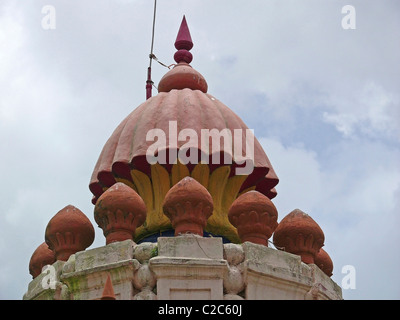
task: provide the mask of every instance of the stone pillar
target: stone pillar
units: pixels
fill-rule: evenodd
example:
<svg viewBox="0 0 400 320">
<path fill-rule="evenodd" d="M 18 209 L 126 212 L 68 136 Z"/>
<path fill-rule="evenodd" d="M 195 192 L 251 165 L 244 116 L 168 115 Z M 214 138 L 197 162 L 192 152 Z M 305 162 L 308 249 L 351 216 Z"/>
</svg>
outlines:
<svg viewBox="0 0 400 320">
<path fill-rule="evenodd" d="M 244 267 L 244 277 L 247 284 L 246 291 L 246 300 L 297 300 L 312 299 L 325 300 L 329 299 L 334 300 L 341 299 L 342 295 L 341 288 L 314 264 L 306 264 L 302 262 L 300 256 L 286 252 L 277 250 L 248 242 L 242 244 L 245 256 Z"/>
<path fill-rule="evenodd" d="M 158 237 L 158 256 L 150 259 L 149 264 L 152 271 L 156 274 L 157 280 L 157 298 L 160 300 L 222 300 L 224 296 L 223 293 L 223 279 L 228 267 L 226 260 L 223 259 L 223 246 L 221 238 L 205 238 L 191 234 L 171 238 L 163 237 Z"/>
<path fill-rule="evenodd" d="M 243 249 L 241 245 L 229 243 L 224 245 L 224 258 L 227 262 L 229 266 L 227 271 L 224 276 L 224 300 L 243 300 L 242 292 L 245 288 L 245 284 L 243 274 L 244 257 L 244 253 Z"/>
<path fill-rule="evenodd" d="M 156 279 L 155 275 L 152 271 L 149 266 L 149 261 L 152 257 L 156 255 L 157 243 L 143 243 L 136 246 L 134 252 L 134 257 L 140 264 L 139 268 L 135 271 L 133 280 L 133 284 L 135 288 L 139 291 L 133 298 L 133 300 L 156 300 L 157 298 L 156 294 L 153 291 L 156 284 Z"/>
</svg>

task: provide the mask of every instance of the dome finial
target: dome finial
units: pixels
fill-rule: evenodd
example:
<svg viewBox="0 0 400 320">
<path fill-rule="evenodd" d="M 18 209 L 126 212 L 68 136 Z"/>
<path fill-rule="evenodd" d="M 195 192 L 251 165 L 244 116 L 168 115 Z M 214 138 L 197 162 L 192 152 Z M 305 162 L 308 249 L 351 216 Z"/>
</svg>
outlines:
<svg viewBox="0 0 400 320">
<path fill-rule="evenodd" d="M 180 90 L 187 88 L 194 90 L 199 90 L 207 94 L 208 87 L 207 83 L 203 76 L 197 71 L 193 69 L 190 65 L 193 58 L 192 54 L 188 51 L 192 49 L 193 44 L 185 16 L 184 15 L 181 24 L 175 43 L 175 47 L 178 51 L 174 54 L 174 59 L 177 63 L 172 70 L 169 71 L 160 81 L 158 88 L 158 92 L 168 92 L 174 89 Z"/>
<path fill-rule="evenodd" d="M 189 63 L 188 64 L 192 61 L 193 57 L 191 53 L 189 51 L 193 48 L 193 44 L 188 26 L 186 20 L 185 16 L 184 15 L 181 24 L 175 43 L 175 48 L 179 51 L 177 51 L 174 56 L 174 60 L 178 63 L 183 62 Z"/>
<path fill-rule="evenodd" d="M 175 44 L 175 48 L 178 50 L 184 49 L 189 51 L 193 48 L 193 44 L 190 33 L 185 16 L 184 14 L 181 24 L 180 29 L 179 29 Z"/>
</svg>

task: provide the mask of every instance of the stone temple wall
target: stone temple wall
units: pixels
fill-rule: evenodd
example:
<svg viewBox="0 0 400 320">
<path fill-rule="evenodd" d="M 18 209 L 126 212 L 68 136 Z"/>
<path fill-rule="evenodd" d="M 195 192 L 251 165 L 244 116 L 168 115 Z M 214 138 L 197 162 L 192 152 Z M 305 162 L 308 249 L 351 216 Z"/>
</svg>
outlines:
<svg viewBox="0 0 400 320">
<path fill-rule="evenodd" d="M 319 300 L 335 300 L 342 299 L 341 288 L 314 264 L 306 264 L 302 262 L 300 256 L 249 242 L 241 244 L 223 244 L 221 237 L 205 238 L 191 234 L 172 237 L 159 237 L 157 242 L 136 244 L 130 240 L 112 243 L 105 246 L 75 253 L 69 257 L 68 261 L 58 261 L 43 268 L 43 272 L 31 281 L 23 298 L 29 300 L 92 300 L 101 299 L 107 277 L 110 276 L 116 299 L 121 300 L 253 300 L 271 300 L 275 299 L 296 300 L 312 299 Z"/>
</svg>

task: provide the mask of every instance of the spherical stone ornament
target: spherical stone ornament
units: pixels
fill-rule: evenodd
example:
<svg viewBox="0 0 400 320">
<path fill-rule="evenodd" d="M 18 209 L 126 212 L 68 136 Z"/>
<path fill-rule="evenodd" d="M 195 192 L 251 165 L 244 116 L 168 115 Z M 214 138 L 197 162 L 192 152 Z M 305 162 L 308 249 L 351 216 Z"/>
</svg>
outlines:
<svg viewBox="0 0 400 320">
<path fill-rule="evenodd" d="M 84 213 L 72 205 L 68 205 L 57 213 L 49 222 L 46 228 L 45 235 L 45 241 L 49 248 L 54 251 L 56 260 L 67 261 L 70 256 L 75 253 L 84 250 L 93 243 L 95 234 L 92 224 Z"/>
<path fill-rule="evenodd" d="M 309 215 L 298 209 L 296 209 L 282 219 L 275 231 L 273 239 L 274 245 L 279 249 L 295 254 L 300 255 L 303 262 L 309 264 L 313 263 L 316 255 L 324 244 L 324 233 L 320 227 Z"/>
<path fill-rule="evenodd" d="M 145 242 L 135 246 L 133 254 L 133 258 L 138 260 L 141 264 L 146 263 L 155 255 L 155 251 L 157 250 L 157 243 Z"/>
<path fill-rule="evenodd" d="M 123 183 L 118 182 L 104 192 L 99 198 L 95 205 L 94 214 L 95 220 L 99 227 L 103 229 L 103 233 L 106 238 L 106 245 L 114 242 L 134 239 L 136 228 L 145 222 L 147 209 L 143 200 L 134 190 Z"/>
<path fill-rule="evenodd" d="M 243 262 L 245 257 L 244 251 L 242 245 L 230 243 L 227 243 L 223 245 L 223 256 L 230 266 L 235 266 Z"/>
<path fill-rule="evenodd" d="M 191 60 L 192 62 L 193 57 L 191 53 L 189 51 L 182 49 L 183 50 L 178 50 L 174 55 L 174 57 L 175 61 L 180 62 L 184 62 L 190 64 Z"/>
<path fill-rule="evenodd" d="M 194 179 L 190 177 L 185 177 L 170 189 L 166 195 L 163 204 L 163 213 L 170 219 L 172 226 L 175 230 L 175 236 L 180 234 L 191 233 L 203 236 L 203 231 L 207 224 L 207 219 L 212 215 L 213 209 L 213 200 L 206 188 Z"/>
<path fill-rule="evenodd" d="M 223 300 L 245 300 L 244 298 L 238 295 L 234 294 L 225 294 L 223 298 Z"/>
<path fill-rule="evenodd" d="M 330 257 L 326 251 L 325 251 L 322 247 L 316 255 L 314 261 L 317 266 L 328 276 L 331 277 L 333 274 L 333 263 Z"/>
<path fill-rule="evenodd" d="M 250 191 L 241 195 L 234 201 L 229 210 L 228 215 L 229 220 L 237 229 L 240 238 L 243 243 L 247 241 L 266 246 L 268 246 L 268 240 L 271 236 L 278 225 L 277 221 L 278 213 L 276 207 L 268 197 L 257 191 Z"/>
<path fill-rule="evenodd" d="M 53 264 L 56 261 L 54 252 L 53 251 L 49 249 L 48 245 L 44 242 L 40 245 L 39 245 L 32 255 L 29 264 L 29 271 L 33 278 L 35 278 L 42 273 L 42 270 L 44 266 Z"/>
<path fill-rule="evenodd" d="M 244 289 L 245 285 L 244 279 L 240 270 L 236 267 L 228 267 L 228 271 L 224 274 L 223 281 L 224 289 L 227 294 L 231 294 L 235 295 L 242 291 Z"/>
<path fill-rule="evenodd" d="M 133 298 L 133 300 L 157 300 L 157 296 L 153 291 L 148 288 L 144 288 L 143 290 L 136 294 Z"/>
<path fill-rule="evenodd" d="M 152 290 L 156 284 L 156 279 L 155 275 L 150 269 L 148 265 L 149 264 L 142 264 L 139 268 L 135 273 L 133 279 L 133 283 L 135 287 L 139 290 L 144 290 L 146 287 L 150 290 Z"/>
</svg>

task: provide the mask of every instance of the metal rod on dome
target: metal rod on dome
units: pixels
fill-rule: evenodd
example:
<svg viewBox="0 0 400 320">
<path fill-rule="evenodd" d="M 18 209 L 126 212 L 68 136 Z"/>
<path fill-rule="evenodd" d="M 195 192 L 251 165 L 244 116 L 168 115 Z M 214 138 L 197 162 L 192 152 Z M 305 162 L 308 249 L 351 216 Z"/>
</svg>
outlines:
<svg viewBox="0 0 400 320">
<path fill-rule="evenodd" d="M 153 55 L 154 40 L 155 28 L 156 12 L 157 0 L 154 0 L 154 6 L 153 23 L 152 34 L 151 47 L 151 51 L 149 55 L 150 61 L 147 74 L 146 89 L 146 100 L 152 97 L 152 86 L 154 82 L 152 81 L 151 77 L 151 73 L 152 61 L 154 54 Z"/>
</svg>

